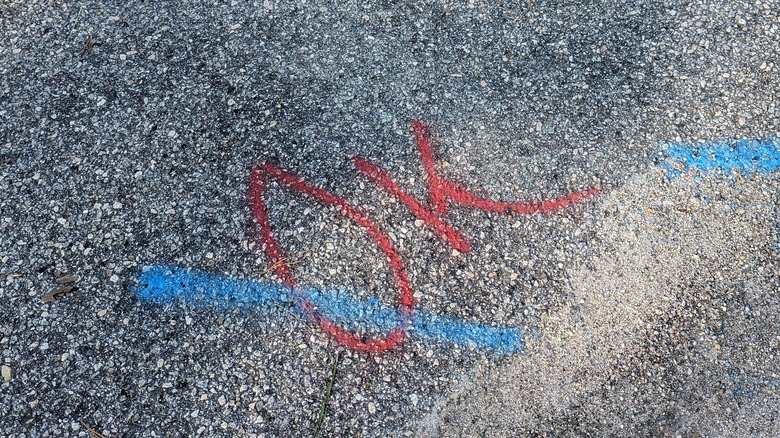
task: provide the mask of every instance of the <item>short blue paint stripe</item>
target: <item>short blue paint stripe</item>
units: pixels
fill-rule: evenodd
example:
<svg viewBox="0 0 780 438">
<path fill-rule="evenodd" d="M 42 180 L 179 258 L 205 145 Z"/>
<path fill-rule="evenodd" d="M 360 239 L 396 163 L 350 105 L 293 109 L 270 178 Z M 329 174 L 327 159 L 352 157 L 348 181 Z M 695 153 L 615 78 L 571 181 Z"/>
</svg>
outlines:
<svg viewBox="0 0 780 438">
<path fill-rule="evenodd" d="M 333 320 L 355 331 L 366 330 L 378 333 L 386 332 L 396 325 L 398 316 L 396 309 L 377 300 L 356 300 L 354 292 L 344 288 L 323 289 L 309 288 L 302 291 L 295 291 L 282 285 L 234 279 L 223 276 L 170 266 L 151 266 L 144 269 L 135 290 L 136 296 L 143 302 L 162 304 L 180 300 L 195 305 L 214 305 L 229 309 L 239 307 L 252 308 L 265 313 L 280 313 L 278 307 L 297 299 L 296 294 L 305 294 L 321 313 Z M 422 311 L 415 311 L 409 335 L 450 342 L 465 347 L 471 347 L 503 353 L 509 353 L 524 350 L 524 329 L 492 326 L 449 318 Z"/>
<path fill-rule="evenodd" d="M 780 142 L 775 137 L 763 140 L 740 140 L 728 142 L 717 142 L 698 144 L 693 145 L 684 143 L 667 145 L 664 151 L 666 159 L 662 166 L 672 171 L 672 176 L 678 176 L 681 170 L 697 170 L 703 173 L 718 172 L 727 174 L 739 169 L 746 173 L 767 173 L 780 169 Z"/>
</svg>

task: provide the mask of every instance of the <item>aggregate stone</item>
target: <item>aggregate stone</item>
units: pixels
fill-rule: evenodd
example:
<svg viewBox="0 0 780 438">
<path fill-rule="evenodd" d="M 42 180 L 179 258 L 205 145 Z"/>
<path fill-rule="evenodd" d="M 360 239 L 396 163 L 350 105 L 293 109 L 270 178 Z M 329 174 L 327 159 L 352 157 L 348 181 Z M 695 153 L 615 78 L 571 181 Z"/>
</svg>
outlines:
<svg viewBox="0 0 780 438">
<path fill-rule="evenodd" d="M 314 432 L 335 359 L 341 357 L 323 429 L 323 436 L 516 435 L 685 435 L 704 421 L 712 434 L 772 434 L 776 379 L 778 192 L 777 175 L 671 183 L 657 171 L 662 147 L 670 142 L 772 137 L 779 133 L 780 4 L 774 1 L 743 3 L 684 0 L 605 2 L 541 0 L 447 2 L 184 0 L 179 2 L 60 0 L 6 0 L 0 3 L 0 264 L 0 435 L 159 436 L 298 436 Z M 422 310 L 456 319 L 525 328 L 528 350 L 509 357 L 437 340 L 412 338 L 399 350 L 378 356 L 347 350 L 294 311 L 295 303 L 280 302 L 276 313 L 174 302 L 159 306 L 140 302 L 132 292 L 145 265 L 172 264 L 231 277 L 280 283 L 261 247 L 247 197 L 249 174 L 261 162 L 271 162 L 359 206 L 391 237 L 406 262 Z M 277 237 L 286 252 L 301 259 L 294 271 L 306 285 L 350 287 L 359 299 L 396 303 L 390 270 L 366 233 L 337 213 L 274 186 L 266 198 Z M 454 252 L 403 206 L 360 175 L 349 160 L 356 154 L 379 164 L 413 197 L 427 203 L 424 170 L 409 127 L 412 119 L 431 125 L 441 173 L 478 193 L 497 199 L 537 201 L 598 185 L 606 196 L 551 215 L 505 216 L 452 206 L 446 220 L 473 240 L 471 254 Z M 647 303 L 603 289 L 576 289 L 596 276 L 626 274 L 621 253 L 667 274 L 641 274 L 650 283 L 673 272 L 636 255 L 647 237 L 662 254 L 690 254 L 699 275 L 679 275 L 690 283 L 667 285 L 664 306 L 637 308 Z M 689 251 L 692 244 L 661 231 L 706 229 L 712 217 L 725 240 L 739 242 L 720 251 Z M 634 329 L 614 338 L 617 346 L 592 340 L 583 326 L 601 327 L 618 316 L 617 325 Z M 544 380 L 521 380 L 555 362 L 554 357 L 569 358 Z M 732 224 L 756 239 L 752 247 L 727 231 Z M 539 389 L 571 398 L 537 397 Z M 578 348 L 565 339 L 590 339 Z M 620 221 L 627 212 L 643 221 Z M 501 375 L 519 378 L 509 386 Z"/>
</svg>

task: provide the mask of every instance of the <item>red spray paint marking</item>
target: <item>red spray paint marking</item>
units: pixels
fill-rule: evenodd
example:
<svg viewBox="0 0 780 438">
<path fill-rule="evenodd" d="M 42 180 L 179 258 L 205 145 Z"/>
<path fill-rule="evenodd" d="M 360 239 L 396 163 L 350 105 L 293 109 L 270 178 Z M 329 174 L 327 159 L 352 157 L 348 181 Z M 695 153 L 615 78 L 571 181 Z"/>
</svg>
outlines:
<svg viewBox="0 0 780 438">
<path fill-rule="evenodd" d="M 320 188 L 312 186 L 295 176 L 270 164 L 265 164 L 258 167 L 252 172 L 250 180 L 249 196 L 254 214 L 261 228 L 261 237 L 266 255 L 274 262 L 274 270 L 286 286 L 297 287 L 297 282 L 288 264 L 277 263 L 284 257 L 282 251 L 273 235 L 264 198 L 269 178 L 275 179 L 294 192 L 308 196 L 322 203 L 338 207 L 340 213 L 348 219 L 365 229 L 369 235 L 386 255 L 390 266 L 396 278 L 396 284 L 400 292 L 399 325 L 384 336 L 364 340 L 360 336 L 333 322 L 317 311 L 309 300 L 301 299 L 302 310 L 328 334 L 340 343 L 351 349 L 373 352 L 382 352 L 397 346 L 406 338 L 408 325 L 415 305 L 411 283 L 405 271 L 403 261 L 387 236 L 381 232 L 373 222 L 346 201 Z"/>
<path fill-rule="evenodd" d="M 428 224 L 448 243 L 457 250 L 465 253 L 470 251 L 470 245 L 466 237 L 451 226 L 441 217 L 426 207 L 416 201 L 413 197 L 402 190 L 392 179 L 388 173 L 369 161 L 359 157 L 354 157 L 352 160 L 358 169 L 371 180 L 393 195 L 409 208 L 415 215 Z"/>
<path fill-rule="evenodd" d="M 444 181 L 439 175 L 435 165 L 432 146 L 430 140 L 431 134 L 429 128 L 421 122 L 416 120 L 412 122 L 412 127 L 425 170 L 429 189 L 429 194 L 432 206 L 439 216 L 446 214 L 447 206 L 446 194 Z"/>
<path fill-rule="evenodd" d="M 448 201 L 487 212 L 524 214 L 539 213 L 551 213 L 562 209 L 572 204 L 597 195 L 600 191 L 595 188 L 575 192 L 560 198 L 533 203 L 497 201 L 480 197 L 455 182 L 442 178 L 435 166 L 430 129 L 419 121 L 413 121 L 412 126 L 425 170 L 433 211 L 418 202 L 395 183 L 389 174 L 378 166 L 361 157 L 355 157 L 351 160 L 362 173 L 409 208 L 411 212 L 427 224 L 449 244 L 454 248 L 462 252 L 468 252 L 470 248 L 468 241 L 463 235 L 446 223 L 442 216 L 446 214 Z"/>
<path fill-rule="evenodd" d="M 342 344 L 352 349 L 374 352 L 382 352 L 398 346 L 406 337 L 415 304 L 411 282 L 406 273 L 402 259 L 388 237 L 365 215 L 345 200 L 307 183 L 302 179 L 271 164 L 263 164 L 253 171 L 250 178 L 249 196 L 254 214 L 261 228 L 262 245 L 267 257 L 272 260 L 275 272 L 287 286 L 296 287 L 297 283 L 288 264 L 278 263 L 284 258 L 283 253 L 274 237 L 268 217 L 264 198 L 269 177 L 276 180 L 294 192 L 310 197 L 323 204 L 336 206 L 341 214 L 364 229 L 385 254 L 396 279 L 396 285 L 400 291 L 399 320 L 398 326 L 385 335 L 367 340 L 328 319 L 316 310 L 312 303 L 304 298 L 301 302 L 302 310 L 328 334 Z M 449 225 L 443 217 L 450 202 L 489 212 L 525 214 L 554 212 L 598 194 L 599 190 L 595 188 L 575 192 L 560 198 L 534 203 L 496 201 L 478 196 L 456 183 L 440 176 L 435 166 L 430 129 L 421 122 L 413 121 L 412 126 L 426 173 L 432 209 L 421 204 L 397 185 L 389 174 L 374 164 L 360 157 L 354 157 L 352 161 L 361 172 L 409 208 L 415 215 L 426 223 L 452 247 L 462 252 L 468 252 L 471 246 L 465 236 Z"/>
</svg>

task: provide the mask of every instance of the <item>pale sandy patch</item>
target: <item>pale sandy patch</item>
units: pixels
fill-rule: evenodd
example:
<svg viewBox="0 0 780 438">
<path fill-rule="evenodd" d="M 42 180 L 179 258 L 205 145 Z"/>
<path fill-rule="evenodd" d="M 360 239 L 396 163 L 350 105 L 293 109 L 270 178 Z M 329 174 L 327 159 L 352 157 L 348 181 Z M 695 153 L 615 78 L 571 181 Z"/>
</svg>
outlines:
<svg viewBox="0 0 780 438">
<path fill-rule="evenodd" d="M 610 378 L 622 372 L 626 358 L 640 347 L 653 321 L 664 314 L 676 300 L 701 298 L 705 303 L 713 291 L 698 286 L 713 280 L 727 282 L 738 270 L 742 276 L 750 264 L 755 264 L 754 290 L 772 291 L 757 257 L 774 243 L 776 236 L 772 184 L 762 177 L 733 176 L 722 182 L 710 177 L 698 180 L 689 174 L 669 183 L 657 170 L 631 179 L 626 185 L 608 192 L 592 206 L 593 226 L 603 244 L 603 254 L 589 263 L 585 260 L 568 272 L 572 297 L 567 306 L 544 317 L 540 326 L 540 337 L 529 339 L 527 351 L 513 358 L 510 363 L 475 379 L 455 391 L 420 424 L 423 435 L 470 436 L 515 436 L 531 430 L 542 431 L 557 418 L 571 416 L 573 409 L 581 416 L 609 421 L 622 406 L 605 406 L 595 395 L 610 390 L 604 387 Z M 621 424 L 613 424 L 606 429 L 621 430 Z M 705 409 L 699 415 L 708 416 L 714 413 Z M 697 419 L 692 416 L 688 419 L 694 425 Z"/>
</svg>

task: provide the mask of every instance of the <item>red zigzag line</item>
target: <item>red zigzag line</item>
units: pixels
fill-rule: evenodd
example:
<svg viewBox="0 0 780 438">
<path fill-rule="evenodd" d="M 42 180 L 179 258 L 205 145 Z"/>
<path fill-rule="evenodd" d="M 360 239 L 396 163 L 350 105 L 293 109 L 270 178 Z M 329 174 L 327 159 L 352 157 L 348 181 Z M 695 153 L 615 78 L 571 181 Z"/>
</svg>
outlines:
<svg viewBox="0 0 780 438">
<path fill-rule="evenodd" d="M 534 203 L 497 201 L 481 197 L 468 190 L 457 183 L 443 178 L 439 173 L 435 164 L 430 129 L 420 121 L 412 121 L 412 127 L 425 170 L 432 209 L 421 204 L 399 186 L 388 173 L 377 165 L 361 157 L 354 157 L 352 161 L 360 172 L 380 187 L 406 205 L 412 213 L 432 228 L 446 242 L 458 251 L 467 252 L 471 249 L 469 243 L 465 236 L 446 223 L 442 216 L 447 213 L 448 201 L 468 207 L 488 212 L 524 214 L 541 213 L 552 213 L 599 194 L 600 190 L 594 187 L 581 191 L 577 191 L 563 197 Z"/>
<path fill-rule="evenodd" d="M 308 184 L 303 179 L 267 163 L 256 168 L 250 176 L 249 197 L 253 212 L 260 226 L 262 246 L 266 255 L 274 264 L 274 270 L 286 286 L 297 287 L 297 282 L 288 264 L 277 263 L 283 259 L 283 253 L 274 236 L 267 212 L 265 194 L 269 178 L 277 181 L 295 193 L 307 196 L 323 204 L 336 206 L 344 217 L 363 228 L 385 254 L 396 279 L 396 285 L 400 292 L 399 321 L 395 328 L 382 336 L 365 339 L 330 320 L 319 312 L 310 301 L 303 298 L 299 304 L 304 312 L 328 334 L 340 343 L 351 349 L 382 353 L 397 346 L 406 338 L 415 303 L 412 286 L 401 257 L 389 239 L 374 222 L 345 200 L 322 189 Z M 387 172 L 364 158 L 354 157 L 352 161 L 360 172 L 409 208 L 412 213 L 432 228 L 447 243 L 460 252 L 470 252 L 469 240 L 444 220 L 449 202 L 489 212 L 525 214 L 554 212 L 599 194 L 600 190 L 595 187 L 575 192 L 563 197 L 534 203 L 497 201 L 478 196 L 455 182 L 443 178 L 436 169 L 430 129 L 420 121 L 412 121 L 412 127 L 425 170 L 429 192 L 431 208 L 424 206 L 403 190 Z"/>
<path fill-rule="evenodd" d="M 464 252 L 470 252 L 470 245 L 466 237 L 451 226 L 441 217 L 415 200 L 412 196 L 405 192 L 396 184 L 388 173 L 369 161 L 359 157 L 354 157 L 352 160 L 359 171 L 382 188 L 394 196 L 419 218 L 434 229 L 446 242 L 459 251 Z"/>
</svg>

